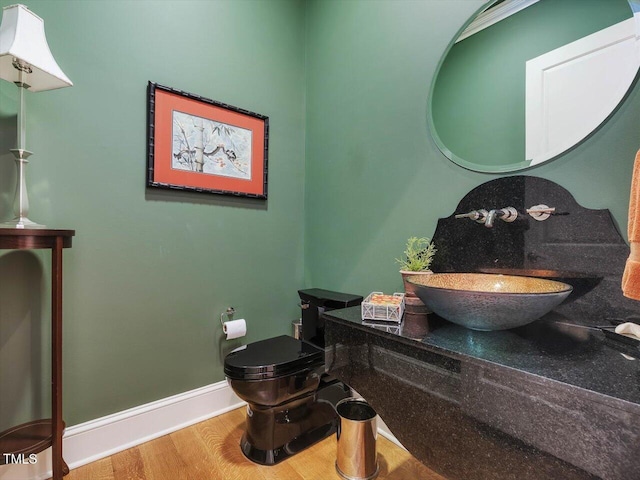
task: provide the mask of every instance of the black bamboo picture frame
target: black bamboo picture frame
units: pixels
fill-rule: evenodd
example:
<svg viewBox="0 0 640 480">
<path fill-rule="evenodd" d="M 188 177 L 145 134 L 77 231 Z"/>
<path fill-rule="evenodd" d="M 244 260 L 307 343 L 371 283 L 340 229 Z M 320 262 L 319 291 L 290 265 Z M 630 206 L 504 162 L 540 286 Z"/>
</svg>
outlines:
<svg viewBox="0 0 640 480">
<path fill-rule="evenodd" d="M 150 82 L 148 86 L 148 122 L 147 187 L 262 199 L 267 199 L 268 185 L 268 159 L 269 117 L 203 97 Z"/>
</svg>

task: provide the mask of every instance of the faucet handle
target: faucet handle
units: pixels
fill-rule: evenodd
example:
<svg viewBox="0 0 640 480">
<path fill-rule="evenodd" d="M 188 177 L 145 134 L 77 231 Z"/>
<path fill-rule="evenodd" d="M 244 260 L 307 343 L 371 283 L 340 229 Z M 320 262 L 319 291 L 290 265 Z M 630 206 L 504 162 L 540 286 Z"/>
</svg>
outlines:
<svg viewBox="0 0 640 480">
<path fill-rule="evenodd" d="M 510 223 L 516 220 L 518 215 L 518 211 L 513 207 L 507 207 L 500 210 L 502 213 L 501 217 L 500 217 L 502 221 Z"/>
<path fill-rule="evenodd" d="M 479 210 L 472 210 L 471 212 L 463 214 L 456 214 L 454 218 L 459 219 L 464 218 L 468 218 L 477 222 L 478 223 L 484 223 L 486 219 L 488 211 L 481 209 Z"/>
<path fill-rule="evenodd" d="M 555 213 L 556 207 L 549 207 L 544 204 L 540 204 L 531 207 L 525 211 L 534 219 L 538 221 L 543 221 L 550 217 L 551 215 Z"/>
</svg>

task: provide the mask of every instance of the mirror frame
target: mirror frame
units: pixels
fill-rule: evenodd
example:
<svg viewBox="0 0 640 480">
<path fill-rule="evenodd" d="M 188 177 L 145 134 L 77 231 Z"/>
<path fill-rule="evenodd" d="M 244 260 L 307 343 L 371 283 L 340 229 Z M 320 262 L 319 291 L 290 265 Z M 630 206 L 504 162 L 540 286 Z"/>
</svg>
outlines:
<svg viewBox="0 0 640 480">
<path fill-rule="evenodd" d="M 462 33 L 477 17 L 481 13 L 501 0 L 489 0 L 471 15 L 456 33 L 451 40 L 440 58 L 431 81 L 428 98 L 427 111 L 427 121 L 429 132 L 441 153 L 451 161 L 459 166 L 471 171 L 496 174 L 517 172 L 538 167 L 563 156 L 585 142 L 604 126 L 625 102 L 638 83 L 640 76 L 640 68 L 636 73 L 624 96 L 611 112 L 590 133 L 570 147 L 555 156 L 531 166 L 526 160 L 517 161 L 507 165 L 483 166 L 457 156 L 444 144 L 437 132 L 433 117 L 433 96 L 437 79 L 443 64 L 449 53 Z M 640 0 L 627 0 L 632 14 L 640 13 Z M 640 22 L 638 28 L 640 37 Z"/>
</svg>

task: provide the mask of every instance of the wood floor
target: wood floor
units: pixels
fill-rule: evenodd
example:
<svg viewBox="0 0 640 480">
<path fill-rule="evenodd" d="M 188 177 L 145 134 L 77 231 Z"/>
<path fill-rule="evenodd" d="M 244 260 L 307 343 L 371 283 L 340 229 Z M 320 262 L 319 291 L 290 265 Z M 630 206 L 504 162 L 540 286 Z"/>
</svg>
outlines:
<svg viewBox="0 0 640 480">
<path fill-rule="evenodd" d="M 269 467 L 256 465 L 245 458 L 241 452 L 239 446 L 246 410 L 241 408 L 87 465 L 72 470 L 65 480 L 340 480 L 335 470 L 336 439 L 334 435 L 275 466 Z M 379 479 L 394 480 L 446 480 L 441 476 L 432 472 L 412 457 L 409 453 L 382 437 L 378 436 L 377 447 L 380 470 Z"/>
</svg>

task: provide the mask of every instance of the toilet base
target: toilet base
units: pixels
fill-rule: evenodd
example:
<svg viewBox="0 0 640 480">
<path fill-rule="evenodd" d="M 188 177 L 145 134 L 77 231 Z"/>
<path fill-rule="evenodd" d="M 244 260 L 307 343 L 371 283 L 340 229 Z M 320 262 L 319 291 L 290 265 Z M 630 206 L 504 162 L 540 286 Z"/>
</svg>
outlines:
<svg viewBox="0 0 640 480">
<path fill-rule="evenodd" d="M 337 396 L 346 396 L 343 385 L 333 385 L 318 392 L 317 396 L 310 396 L 290 402 L 278 407 L 264 408 L 254 405 L 247 405 L 247 413 L 246 428 L 240 443 L 242 452 L 249 460 L 262 465 L 274 465 L 318 442 L 332 435 L 337 431 L 338 419 L 332 400 Z M 323 400 L 323 396 L 328 396 L 330 400 Z"/>
<path fill-rule="evenodd" d="M 336 420 L 327 424 L 319 426 L 296 437 L 289 442 L 277 448 L 265 450 L 257 448 L 248 441 L 246 433 L 242 437 L 240 445 L 243 453 L 249 460 L 262 465 L 274 465 L 320 441 L 330 436 L 336 432 L 337 428 Z"/>
</svg>

